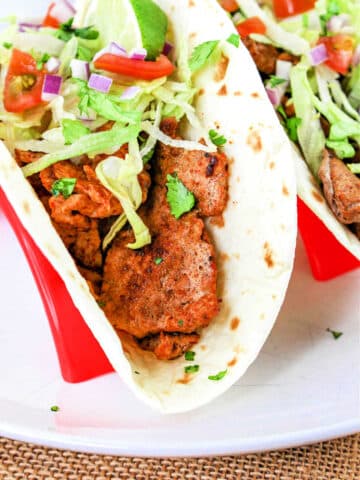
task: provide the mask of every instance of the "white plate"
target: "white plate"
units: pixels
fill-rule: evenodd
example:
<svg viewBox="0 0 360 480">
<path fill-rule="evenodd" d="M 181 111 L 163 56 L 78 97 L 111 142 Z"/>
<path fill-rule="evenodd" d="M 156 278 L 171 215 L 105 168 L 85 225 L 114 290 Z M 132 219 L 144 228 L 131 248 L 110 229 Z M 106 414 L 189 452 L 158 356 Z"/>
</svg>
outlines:
<svg viewBox="0 0 360 480">
<path fill-rule="evenodd" d="M 37 291 L 23 255 L 6 221 L 0 212 L 0 435 L 50 446 L 89 452 L 141 456 L 207 455 L 241 453 L 288 447 L 354 433 L 360 430 L 360 371 L 359 360 L 360 308 L 359 301 L 360 271 L 351 273 L 331 282 L 318 283 L 312 280 L 301 242 L 298 248 L 296 266 L 286 302 L 276 326 L 258 359 L 245 376 L 227 393 L 207 407 L 182 415 L 160 416 L 138 402 L 114 373 L 76 386 L 62 381 L 47 321 Z M 49 0 L 34 1 L 24 0 L 1 4 L 1 16 L 16 12 L 34 17 L 43 13 Z M 345 332 L 336 342 L 326 327 Z M 50 411 L 51 405 L 59 405 L 61 410 L 57 414 Z"/>
<path fill-rule="evenodd" d="M 37 291 L 21 250 L 8 224 L 0 212 L 0 305 L 0 435 L 50 446 L 89 452 L 141 456 L 162 456 L 207 455 L 241 453 L 288 447 L 327 439 L 360 431 L 359 392 L 360 385 L 359 356 L 359 301 L 360 271 L 351 273 L 331 282 L 317 283 L 312 279 L 302 245 L 298 245 L 296 267 L 285 304 L 275 328 L 257 360 L 247 373 L 230 391 L 208 406 L 187 414 L 163 416 L 153 412 L 139 402 L 127 389 L 117 375 L 111 374 L 95 380 L 76 385 L 66 384 L 61 378 L 50 332 Z M 337 341 L 326 331 L 327 327 L 344 332 Z M 57 414 L 50 411 L 52 404 L 61 408 Z"/>
</svg>

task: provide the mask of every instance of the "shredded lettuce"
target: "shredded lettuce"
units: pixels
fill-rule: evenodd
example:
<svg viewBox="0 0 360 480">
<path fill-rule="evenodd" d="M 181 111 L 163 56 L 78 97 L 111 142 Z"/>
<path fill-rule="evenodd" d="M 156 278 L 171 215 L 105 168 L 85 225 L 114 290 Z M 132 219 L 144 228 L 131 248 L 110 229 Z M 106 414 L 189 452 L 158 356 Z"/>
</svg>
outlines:
<svg viewBox="0 0 360 480">
<path fill-rule="evenodd" d="M 326 142 L 326 146 L 334 150 L 337 156 L 338 157 L 342 159 L 345 158 L 352 158 L 355 154 L 355 150 L 353 146 L 351 145 L 347 139 L 343 140 L 334 140 L 336 141 L 328 140 Z"/>
<path fill-rule="evenodd" d="M 64 42 L 50 35 L 47 34 L 40 31 L 35 33 L 34 32 L 30 33 L 18 33 L 14 36 L 13 43 L 14 47 L 26 52 L 30 52 L 32 50 L 42 53 L 47 53 L 54 56 L 59 56 L 63 50 L 65 46 Z"/>
<path fill-rule="evenodd" d="M 353 69 L 348 82 L 347 89 L 349 101 L 353 108 L 358 109 L 360 108 L 360 64 L 354 68 Z"/>
<path fill-rule="evenodd" d="M 74 37 L 68 42 L 67 42 L 59 58 L 61 65 L 59 71 L 59 75 L 66 76 L 70 73 L 70 64 L 72 60 L 76 58 L 78 50 L 79 45 L 78 44 L 78 38 Z"/>
<path fill-rule="evenodd" d="M 82 137 L 91 133 L 89 129 L 80 121 L 76 120 L 64 119 L 62 122 L 62 126 L 63 134 L 65 141 L 65 145 L 71 145 Z"/>
</svg>

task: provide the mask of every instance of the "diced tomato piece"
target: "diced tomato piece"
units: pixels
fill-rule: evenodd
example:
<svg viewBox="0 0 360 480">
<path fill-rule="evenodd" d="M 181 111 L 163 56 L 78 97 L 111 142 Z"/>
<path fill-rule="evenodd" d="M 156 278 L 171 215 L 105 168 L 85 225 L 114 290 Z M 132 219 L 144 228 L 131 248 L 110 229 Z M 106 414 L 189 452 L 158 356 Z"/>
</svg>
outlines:
<svg viewBox="0 0 360 480">
<path fill-rule="evenodd" d="M 266 26 L 260 18 L 256 16 L 252 17 L 250 17 L 236 25 L 237 30 L 241 37 L 245 37 L 249 35 L 254 33 L 259 34 L 265 34 L 267 29 Z"/>
<path fill-rule="evenodd" d="M 273 6 L 275 14 L 278 18 L 284 18 L 295 15 L 303 13 L 314 8 L 316 0 L 273 0 Z"/>
<path fill-rule="evenodd" d="M 8 112 L 21 113 L 42 103 L 42 91 L 45 74 L 44 70 L 38 71 L 35 59 L 29 54 L 14 48 L 5 80 L 4 97 L 4 104 L 5 108 Z"/>
<path fill-rule="evenodd" d="M 239 8 L 239 6 L 235 0 L 220 0 L 220 3 L 223 9 L 231 13 L 237 11 Z"/>
<path fill-rule="evenodd" d="M 49 27 L 56 28 L 56 29 L 60 27 L 60 23 L 58 19 L 52 16 L 52 11 L 55 6 L 55 2 L 54 2 L 50 4 L 46 15 L 42 23 L 43 26 L 45 27 Z"/>
<path fill-rule="evenodd" d="M 354 52 L 355 44 L 353 39 L 351 36 L 344 34 L 338 34 L 333 36 L 321 37 L 318 42 L 325 45 L 327 50 L 328 56 L 328 60 L 324 63 L 328 66 L 335 71 L 341 74 L 346 75 L 351 65 Z"/>
<path fill-rule="evenodd" d="M 175 67 L 165 55 L 161 55 L 154 61 L 137 60 L 110 54 L 104 54 L 94 62 L 95 68 L 115 73 L 134 78 L 146 80 L 153 80 L 161 77 L 170 75 L 174 71 Z"/>
</svg>

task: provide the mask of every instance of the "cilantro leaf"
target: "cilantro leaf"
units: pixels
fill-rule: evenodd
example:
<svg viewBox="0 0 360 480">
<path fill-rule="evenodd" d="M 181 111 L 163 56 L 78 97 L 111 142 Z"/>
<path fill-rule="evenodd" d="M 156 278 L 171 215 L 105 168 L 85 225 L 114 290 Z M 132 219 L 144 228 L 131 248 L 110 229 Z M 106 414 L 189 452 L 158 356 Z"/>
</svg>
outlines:
<svg viewBox="0 0 360 480">
<path fill-rule="evenodd" d="M 47 63 L 50 58 L 50 55 L 46 53 L 45 54 L 44 53 L 38 61 L 37 59 L 36 66 L 38 70 L 42 70 L 43 67 L 45 63 Z"/>
<path fill-rule="evenodd" d="M 216 130 L 211 129 L 209 132 L 209 137 L 212 143 L 217 146 L 220 147 L 226 144 L 227 143 L 227 139 L 216 131 Z"/>
<path fill-rule="evenodd" d="M 237 48 L 239 47 L 240 43 L 240 36 L 238 35 L 233 33 L 228 37 L 227 42 L 233 45 Z"/>
<path fill-rule="evenodd" d="M 91 133 L 90 129 L 85 126 L 82 122 L 78 120 L 64 119 L 62 121 L 63 135 L 65 139 L 65 145 L 71 145 L 75 142 L 82 137 Z"/>
<path fill-rule="evenodd" d="M 61 409 L 57 406 L 51 406 L 50 410 L 53 412 L 57 412 Z"/>
<path fill-rule="evenodd" d="M 328 327 L 326 331 L 332 334 L 334 339 L 336 340 L 340 338 L 343 334 L 343 332 L 336 331 L 332 330 L 329 328 Z"/>
<path fill-rule="evenodd" d="M 167 177 L 167 183 L 166 185 L 168 190 L 167 195 L 167 200 L 170 207 L 171 214 L 178 220 L 184 213 L 190 212 L 194 208 L 195 204 L 195 198 L 192 192 L 189 191 L 182 182 L 178 178 L 176 174 L 172 175 L 168 174 Z"/>
<path fill-rule="evenodd" d="M 210 58 L 219 44 L 219 40 L 215 40 L 213 41 L 208 41 L 201 44 L 196 47 L 195 48 L 189 60 L 189 67 L 192 73 L 193 73 L 203 68 Z"/>
<path fill-rule="evenodd" d="M 184 325 L 184 321 L 183 320 L 179 320 L 178 322 L 178 326 L 182 327 Z"/>
<path fill-rule="evenodd" d="M 270 78 L 270 82 L 269 80 L 270 85 L 272 88 L 277 86 L 278 85 L 282 84 L 286 82 L 286 79 L 281 78 L 274 75 L 271 75 Z"/>
<path fill-rule="evenodd" d="M 13 45 L 12 43 L 8 42 L 4 42 L 3 45 L 3 47 L 7 49 L 11 49 Z"/>
<path fill-rule="evenodd" d="M 192 351 L 187 351 L 185 354 L 185 360 L 188 361 L 194 361 L 196 353 Z"/>
<path fill-rule="evenodd" d="M 298 135 L 297 130 L 302 121 L 300 118 L 296 117 L 292 117 L 287 119 L 286 123 L 286 127 L 289 136 L 292 141 L 297 142 L 298 140 Z"/>
<path fill-rule="evenodd" d="M 200 367 L 199 365 L 192 365 L 184 367 L 184 370 L 186 374 L 193 373 L 195 373 L 199 371 Z"/>
<path fill-rule="evenodd" d="M 208 379 L 214 381 L 218 381 L 224 378 L 228 372 L 227 368 L 226 370 L 222 371 L 221 371 L 215 375 L 212 375 L 208 376 Z"/>
<path fill-rule="evenodd" d="M 157 257 L 154 261 L 154 262 L 156 265 L 160 265 L 163 261 L 163 258 L 159 257 Z"/>
<path fill-rule="evenodd" d="M 67 22 L 61 24 L 59 28 L 56 33 L 57 38 L 66 42 L 67 42 L 74 36 L 84 39 L 89 40 L 96 40 L 99 36 L 99 32 L 91 26 L 86 27 L 82 28 L 74 28 L 72 27 L 74 19 L 70 18 Z"/>
<path fill-rule="evenodd" d="M 350 170 L 352 173 L 356 174 L 360 174 L 360 163 L 354 163 L 350 164 L 347 164 L 347 166 Z"/>
<path fill-rule="evenodd" d="M 321 26 L 324 34 L 327 35 L 328 33 L 327 27 L 327 23 L 332 17 L 340 14 L 340 8 L 339 4 L 337 0 L 331 0 L 327 2 L 327 9 L 326 13 L 319 16 Z"/>
<path fill-rule="evenodd" d="M 60 194 L 66 199 L 70 197 L 74 191 L 77 180 L 76 178 L 63 178 L 54 182 L 52 186 L 51 193 L 56 197 L 60 195 Z"/>
</svg>

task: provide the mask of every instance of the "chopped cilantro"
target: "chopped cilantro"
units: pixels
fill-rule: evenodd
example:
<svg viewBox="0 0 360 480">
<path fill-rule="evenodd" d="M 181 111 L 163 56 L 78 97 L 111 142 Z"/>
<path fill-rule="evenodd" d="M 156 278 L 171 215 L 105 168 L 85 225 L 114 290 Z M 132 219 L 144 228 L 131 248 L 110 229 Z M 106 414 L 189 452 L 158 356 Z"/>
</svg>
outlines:
<svg viewBox="0 0 360 480">
<path fill-rule="evenodd" d="M 159 257 L 157 257 L 154 261 L 154 262 L 156 265 L 160 265 L 163 261 L 163 258 Z"/>
<path fill-rule="evenodd" d="M 290 117 L 292 118 L 288 118 L 286 122 L 286 126 L 288 133 L 289 136 L 292 141 L 296 142 L 298 141 L 298 137 L 297 130 L 302 121 L 300 118 L 296 117 Z"/>
<path fill-rule="evenodd" d="M 106 306 L 106 302 L 102 301 L 97 301 L 97 305 L 98 304 L 100 308 L 104 308 Z"/>
<path fill-rule="evenodd" d="M 53 412 L 57 412 L 61 409 L 57 406 L 51 406 L 50 410 Z"/>
<path fill-rule="evenodd" d="M 237 48 L 239 47 L 240 43 L 240 36 L 238 35 L 233 33 L 228 37 L 227 42 L 233 45 Z"/>
<path fill-rule="evenodd" d="M 72 27 L 74 19 L 70 18 L 67 22 L 61 24 L 59 28 L 56 33 L 57 38 L 66 42 L 70 40 L 74 36 L 84 39 L 89 40 L 96 40 L 99 36 L 99 32 L 92 27 L 94 26 L 90 26 L 83 28 L 74 28 Z"/>
<path fill-rule="evenodd" d="M 281 104 L 277 109 L 277 110 L 281 115 L 284 119 L 287 119 L 287 116 L 283 106 Z"/>
<path fill-rule="evenodd" d="M 352 173 L 356 174 L 360 174 L 360 163 L 354 163 L 350 164 L 347 164 L 347 166 L 350 170 Z"/>
<path fill-rule="evenodd" d="M 178 178 L 176 174 L 172 175 L 167 174 L 167 200 L 170 207 L 171 214 L 177 219 L 178 219 L 185 213 L 189 212 L 194 208 L 195 204 L 195 198 L 192 192 L 189 191 L 182 182 Z"/>
<path fill-rule="evenodd" d="M 184 321 L 183 320 L 179 320 L 178 322 L 178 326 L 182 327 L 184 325 Z"/>
<path fill-rule="evenodd" d="M 209 132 L 209 137 L 212 143 L 217 146 L 220 147 L 226 144 L 227 143 L 227 139 L 216 131 L 216 130 L 211 129 Z"/>
<path fill-rule="evenodd" d="M 8 42 L 4 42 L 3 45 L 3 47 L 7 49 L 11 49 L 13 45 L 12 43 Z"/>
<path fill-rule="evenodd" d="M 212 41 L 208 41 L 201 44 L 196 47 L 195 48 L 189 60 L 189 68 L 193 73 L 203 68 L 210 58 L 219 44 L 219 40 Z"/>
<path fill-rule="evenodd" d="M 306 13 L 302 15 L 302 24 L 305 29 L 308 29 L 309 27 L 309 15 L 310 14 Z"/>
<path fill-rule="evenodd" d="M 343 334 L 343 332 L 336 331 L 332 330 L 329 328 L 328 327 L 326 331 L 332 334 L 334 339 L 336 340 L 342 336 Z"/>
<path fill-rule="evenodd" d="M 38 70 L 42 70 L 45 63 L 47 63 L 50 58 L 50 55 L 46 53 L 45 52 L 36 62 L 36 66 Z"/>
<path fill-rule="evenodd" d="M 286 82 L 286 79 L 281 78 L 274 75 L 271 75 L 270 78 L 270 85 L 272 88 L 276 86 Z"/>
<path fill-rule="evenodd" d="M 194 361 L 196 353 L 192 351 L 187 351 L 185 354 L 185 360 L 190 361 Z"/>
<path fill-rule="evenodd" d="M 199 365 L 192 365 L 184 367 L 184 370 L 186 374 L 193 373 L 195 373 L 199 371 L 200 367 Z"/>
<path fill-rule="evenodd" d="M 71 145 L 84 136 L 91 133 L 90 129 L 85 126 L 82 122 L 78 120 L 65 119 L 61 122 L 62 124 L 63 134 L 65 141 L 65 145 Z"/>
<path fill-rule="evenodd" d="M 327 27 L 327 23 L 332 17 L 340 14 L 340 8 L 339 4 L 337 0 L 329 0 L 327 3 L 327 9 L 326 13 L 319 16 L 320 20 L 320 23 L 324 34 L 327 35 L 328 33 Z"/>
<path fill-rule="evenodd" d="M 53 195 L 57 197 L 61 194 L 65 199 L 70 197 L 72 194 L 74 190 L 76 183 L 77 179 L 75 178 L 63 178 L 54 182 L 52 186 L 52 190 L 51 191 Z"/>
<path fill-rule="evenodd" d="M 208 379 L 214 381 L 218 381 L 224 378 L 228 372 L 227 370 L 223 370 L 225 371 L 221 371 L 215 375 L 212 375 L 208 376 Z"/>
</svg>

